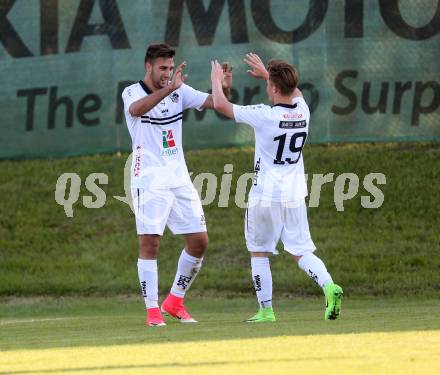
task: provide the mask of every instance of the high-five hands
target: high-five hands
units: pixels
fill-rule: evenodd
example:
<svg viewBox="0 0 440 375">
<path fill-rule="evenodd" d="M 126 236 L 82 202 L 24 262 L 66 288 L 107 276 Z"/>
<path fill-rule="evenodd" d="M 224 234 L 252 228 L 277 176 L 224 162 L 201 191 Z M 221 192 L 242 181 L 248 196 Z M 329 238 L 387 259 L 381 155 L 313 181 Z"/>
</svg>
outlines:
<svg viewBox="0 0 440 375">
<path fill-rule="evenodd" d="M 264 64 L 261 59 L 257 54 L 253 53 L 247 53 L 244 59 L 244 62 L 249 65 L 251 69 L 247 71 L 250 75 L 258 79 L 268 80 L 269 76 Z"/>
<path fill-rule="evenodd" d="M 174 73 L 172 80 L 170 82 L 171 87 L 173 91 L 179 88 L 184 82 L 188 77 L 188 76 L 183 74 L 183 71 L 186 66 L 186 62 L 182 62 L 177 68 Z"/>
<path fill-rule="evenodd" d="M 232 67 L 226 62 L 225 62 L 220 66 L 222 66 L 223 74 L 224 74 L 222 82 L 222 86 L 224 90 L 230 90 L 232 86 Z"/>
<path fill-rule="evenodd" d="M 213 84 L 220 84 L 222 88 L 223 87 L 224 77 L 225 73 L 223 68 L 217 60 L 213 60 L 215 61 L 211 61 L 211 80 Z"/>
</svg>

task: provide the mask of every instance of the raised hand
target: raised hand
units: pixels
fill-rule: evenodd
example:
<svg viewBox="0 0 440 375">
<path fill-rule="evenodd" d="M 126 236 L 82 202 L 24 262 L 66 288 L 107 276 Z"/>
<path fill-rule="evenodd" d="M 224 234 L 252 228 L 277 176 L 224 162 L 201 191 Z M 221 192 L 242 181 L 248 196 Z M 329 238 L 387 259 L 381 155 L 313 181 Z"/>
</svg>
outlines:
<svg viewBox="0 0 440 375">
<path fill-rule="evenodd" d="M 186 66 L 186 62 L 182 62 L 177 68 L 174 73 L 173 77 L 170 83 L 170 86 L 171 84 L 173 90 L 175 90 L 179 88 L 187 78 L 188 77 L 187 75 L 183 75 L 183 70 Z"/>
<path fill-rule="evenodd" d="M 220 84 L 221 87 L 223 87 L 224 76 L 224 72 L 222 67 L 217 60 L 213 60 L 215 61 L 211 61 L 211 80 L 213 84 Z"/>
<path fill-rule="evenodd" d="M 212 96 L 211 94 L 213 108 L 220 113 L 230 118 L 234 118 L 233 109 L 233 105 L 228 100 L 225 95 L 225 90 L 228 90 L 223 87 L 223 83 L 225 78 L 225 69 L 227 74 L 231 73 L 230 69 L 224 66 L 220 65 L 218 61 L 214 60 L 215 61 L 211 61 L 211 70 L 212 92 Z"/>
<path fill-rule="evenodd" d="M 247 53 L 244 59 L 244 63 L 248 64 L 251 69 L 247 71 L 250 75 L 258 79 L 268 80 L 269 76 L 264 64 L 261 59 L 257 54 L 253 53 Z"/>
<path fill-rule="evenodd" d="M 230 90 L 232 86 L 232 69 L 227 62 L 224 62 L 222 65 L 222 69 L 224 74 L 222 82 L 222 86 L 224 90 Z"/>
</svg>

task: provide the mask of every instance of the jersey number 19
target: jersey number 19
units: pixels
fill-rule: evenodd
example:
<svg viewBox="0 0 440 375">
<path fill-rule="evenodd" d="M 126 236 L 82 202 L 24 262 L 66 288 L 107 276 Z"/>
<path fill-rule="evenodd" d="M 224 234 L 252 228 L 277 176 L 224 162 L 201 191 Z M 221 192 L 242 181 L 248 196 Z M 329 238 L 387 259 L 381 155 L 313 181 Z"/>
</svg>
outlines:
<svg viewBox="0 0 440 375">
<path fill-rule="evenodd" d="M 291 157 L 286 157 L 284 161 L 282 158 L 287 137 L 287 133 L 281 135 L 274 138 L 273 140 L 279 142 L 277 151 L 276 156 L 274 160 L 274 164 L 279 164 L 283 165 L 287 162 L 289 164 L 293 164 L 297 163 L 300 158 L 302 150 L 304 146 L 307 136 L 307 132 L 299 132 L 293 134 L 290 140 L 289 149 L 292 154 L 298 153 L 296 159 L 292 159 Z M 297 147 L 296 142 L 299 137 L 301 140 L 301 144 Z"/>
</svg>

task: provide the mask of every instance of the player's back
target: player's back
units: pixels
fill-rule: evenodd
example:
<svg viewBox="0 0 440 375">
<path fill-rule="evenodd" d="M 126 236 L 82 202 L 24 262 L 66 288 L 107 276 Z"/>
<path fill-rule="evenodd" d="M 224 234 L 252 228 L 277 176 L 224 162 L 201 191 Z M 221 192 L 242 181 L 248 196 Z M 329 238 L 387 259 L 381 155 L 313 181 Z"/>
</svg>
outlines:
<svg viewBox="0 0 440 375">
<path fill-rule="evenodd" d="M 307 188 L 305 183 L 304 168 L 302 156 L 302 150 L 307 139 L 310 114 L 308 107 L 303 98 L 295 97 L 291 105 L 283 104 L 277 104 L 273 106 L 262 105 L 242 107 L 234 106 L 234 114 L 236 121 L 248 124 L 255 129 L 255 179 L 254 184 L 249 197 L 258 197 L 265 200 L 280 201 L 301 201 L 307 194 Z"/>
</svg>

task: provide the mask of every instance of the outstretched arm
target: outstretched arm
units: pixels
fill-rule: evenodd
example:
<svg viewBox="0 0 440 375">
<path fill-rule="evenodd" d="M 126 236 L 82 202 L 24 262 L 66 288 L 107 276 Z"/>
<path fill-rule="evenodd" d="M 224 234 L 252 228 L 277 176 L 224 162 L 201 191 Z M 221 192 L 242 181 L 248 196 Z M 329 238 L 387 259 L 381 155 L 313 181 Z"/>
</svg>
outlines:
<svg viewBox="0 0 440 375">
<path fill-rule="evenodd" d="M 212 92 L 213 106 L 215 110 L 229 118 L 234 118 L 233 109 L 233 105 L 228 100 L 225 96 L 222 83 L 224 79 L 224 71 L 221 65 L 220 65 L 217 60 L 211 62 L 211 74 Z"/>
<path fill-rule="evenodd" d="M 138 100 L 132 103 L 129 108 L 129 111 L 132 116 L 139 117 L 143 115 L 149 111 L 157 105 L 161 101 L 167 96 L 180 87 L 183 83 L 187 76 L 182 75 L 183 70 L 186 66 L 186 62 L 182 62 L 177 68 L 172 79 L 168 85 L 154 92 L 149 95 Z"/>
</svg>

